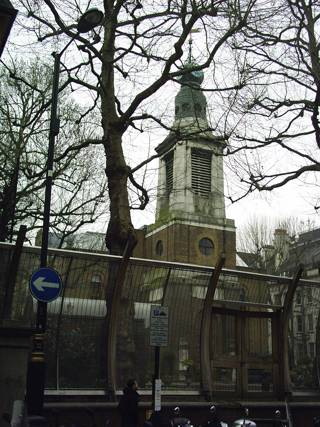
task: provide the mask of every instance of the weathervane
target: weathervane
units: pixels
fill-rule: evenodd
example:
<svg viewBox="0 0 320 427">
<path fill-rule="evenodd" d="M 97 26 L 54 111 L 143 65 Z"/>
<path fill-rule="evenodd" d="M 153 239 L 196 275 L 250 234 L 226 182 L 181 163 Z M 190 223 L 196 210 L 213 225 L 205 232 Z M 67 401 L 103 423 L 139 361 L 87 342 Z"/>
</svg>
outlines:
<svg viewBox="0 0 320 427">
<path fill-rule="evenodd" d="M 192 57 L 192 45 L 193 41 L 192 36 L 193 33 L 197 33 L 201 31 L 199 28 L 193 28 L 195 29 L 191 29 L 190 33 L 189 42 L 189 47 L 188 62 L 191 63 L 193 58 Z"/>
</svg>

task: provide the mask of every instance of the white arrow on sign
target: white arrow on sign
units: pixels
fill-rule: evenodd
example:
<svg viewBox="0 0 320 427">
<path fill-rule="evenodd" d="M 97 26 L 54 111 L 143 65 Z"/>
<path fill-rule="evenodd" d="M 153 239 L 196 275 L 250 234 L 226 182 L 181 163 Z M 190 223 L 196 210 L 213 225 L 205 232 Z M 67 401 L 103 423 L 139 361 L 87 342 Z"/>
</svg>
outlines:
<svg viewBox="0 0 320 427">
<path fill-rule="evenodd" d="M 43 288 L 59 288 L 59 283 L 53 282 L 47 282 L 45 281 L 45 277 L 39 277 L 35 280 L 34 280 L 33 284 L 37 290 L 38 291 L 42 291 L 46 290 Z"/>
</svg>

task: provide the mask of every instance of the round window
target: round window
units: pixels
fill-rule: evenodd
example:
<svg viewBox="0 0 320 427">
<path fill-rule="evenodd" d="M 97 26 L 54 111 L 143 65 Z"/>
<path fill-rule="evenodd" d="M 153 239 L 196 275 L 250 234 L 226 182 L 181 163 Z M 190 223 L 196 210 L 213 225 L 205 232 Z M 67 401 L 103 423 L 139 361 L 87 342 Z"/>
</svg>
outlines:
<svg viewBox="0 0 320 427">
<path fill-rule="evenodd" d="M 213 241 L 208 238 L 202 238 L 199 242 L 199 247 L 200 251 L 202 254 L 207 256 L 212 254 L 214 249 Z"/>
<path fill-rule="evenodd" d="M 163 243 L 160 239 L 158 242 L 157 240 L 156 247 L 156 255 L 161 256 L 163 253 Z"/>
</svg>

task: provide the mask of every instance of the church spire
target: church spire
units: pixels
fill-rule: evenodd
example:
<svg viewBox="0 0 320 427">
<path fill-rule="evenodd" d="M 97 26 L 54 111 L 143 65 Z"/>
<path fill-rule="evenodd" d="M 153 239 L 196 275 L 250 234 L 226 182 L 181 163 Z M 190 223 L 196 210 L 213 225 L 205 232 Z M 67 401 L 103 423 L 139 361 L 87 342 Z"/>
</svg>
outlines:
<svg viewBox="0 0 320 427">
<path fill-rule="evenodd" d="M 207 126 L 207 119 L 206 115 L 207 103 L 205 96 L 200 88 L 204 78 L 204 74 L 202 70 L 194 70 L 197 65 L 192 56 L 192 39 L 190 35 L 188 57 L 186 62 L 183 66 L 183 71 L 187 71 L 180 76 L 179 80 L 181 87 L 175 99 L 175 124 L 179 126 L 178 122 L 182 119 L 189 118 L 196 120 L 200 119 L 204 120 Z"/>
</svg>

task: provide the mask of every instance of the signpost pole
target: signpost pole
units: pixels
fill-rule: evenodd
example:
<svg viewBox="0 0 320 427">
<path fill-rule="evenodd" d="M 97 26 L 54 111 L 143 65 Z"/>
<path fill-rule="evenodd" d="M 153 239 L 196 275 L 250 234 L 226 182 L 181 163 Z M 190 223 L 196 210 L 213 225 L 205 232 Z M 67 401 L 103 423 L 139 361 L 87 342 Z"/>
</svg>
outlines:
<svg viewBox="0 0 320 427">
<path fill-rule="evenodd" d="M 155 347 L 154 352 L 154 371 L 152 393 L 152 408 L 154 412 L 161 411 L 161 390 L 160 367 L 160 350 L 162 346 L 168 346 L 168 308 L 163 306 L 151 306 L 150 319 L 150 345 Z"/>
<path fill-rule="evenodd" d="M 158 411 L 159 410 L 159 406 L 157 404 L 156 387 L 156 381 L 161 379 L 160 378 L 160 346 L 156 346 L 154 350 L 154 375 L 153 379 L 152 396 L 152 407 L 154 412 Z"/>
<path fill-rule="evenodd" d="M 39 297 L 37 307 L 36 332 L 34 336 L 31 360 L 28 367 L 26 400 L 29 414 L 42 415 L 44 395 L 45 373 L 44 342 L 44 335 L 46 330 L 47 316 L 47 302 L 51 301 L 55 298 L 46 300 Z M 69 46 L 75 38 L 71 36 L 70 40 L 60 53 L 53 53 L 54 59 L 54 65 L 52 85 L 51 108 L 48 151 L 46 171 L 45 194 L 43 224 L 42 241 L 40 258 L 40 270 L 47 266 L 48 245 L 50 220 L 51 198 L 53 179 L 54 151 L 55 143 L 55 139 L 59 133 L 58 102 L 59 88 L 60 59 L 62 54 Z M 101 25 L 104 17 L 103 12 L 95 8 L 91 8 L 81 15 L 77 25 L 77 33 L 86 33 Z M 56 288 L 55 283 L 50 280 L 39 286 L 48 289 L 52 285 Z"/>
<path fill-rule="evenodd" d="M 28 366 L 27 383 L 26 400 L 29 414 L 40 415 L 42 414 L 44 396 L 45 374 L 44 339 L 44 334 L 46 329 L 47 315 L 47 302 L 42 301 L 38 301 L 37 305 L 36 326 L 36 333 L 33 338 L 33 345 L 31 359 Z M 55 143 L 55 139 L 59 132 L 59 120 L 57 116 L 57 111 L 59 87 L 60 56 L 54 53 L 54 65 L 52 91 L 52 96 L 48 153 L 47 160 L 44 210 L 42 236 L 42 241 L 40 257 L 40 267 L 47 267 L 47 262 L 49 232 L 50 218 L 51 196 L 53 177 L 54 147 Z"/>
<path fill-rule="evenodd" d="M 31 357 L 28 367 L 27 380 L 27 386 L 26 401 L 29 415 L 41 415 L 42 411 L 44 394 L 45 376 L 44 340 L 44 335 L 43 330 L 39 326 L 38 322 L 36 332 L 33 337 L 33 345 Z M 59 297 L 62 289 L 62 282 L 59 274 L 53 269 L 49 267 L 42 267 L 33 273 L 30 279 L 29 286 L 30 293 L 38 302 L 38 314 L 44 306 L 46 308 L 48 303 Z"/>
</svg>

